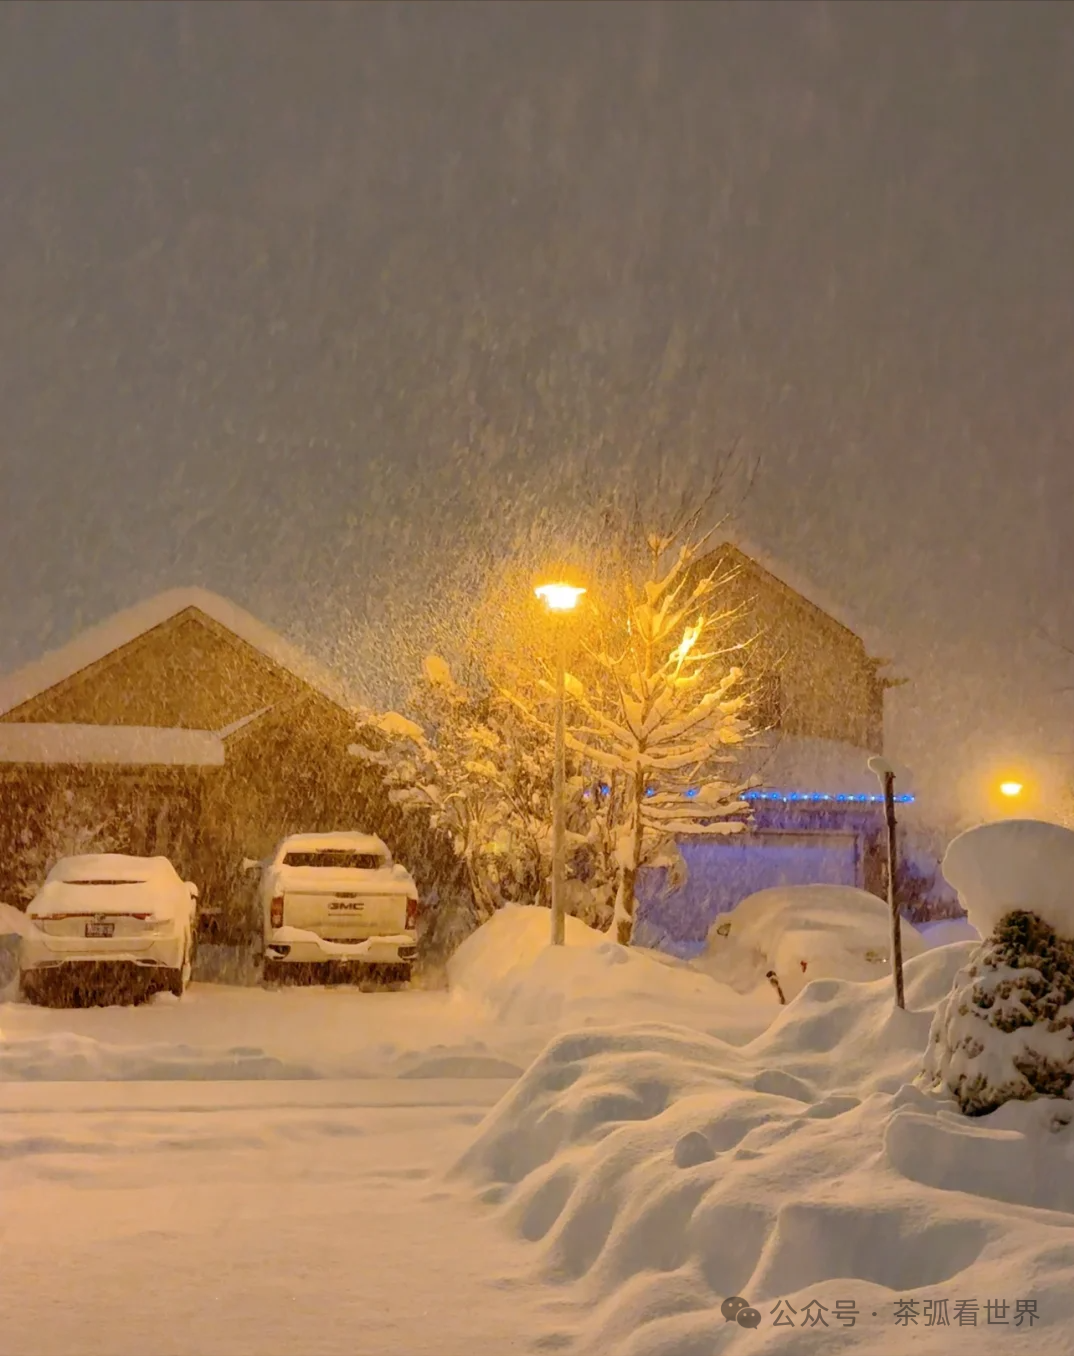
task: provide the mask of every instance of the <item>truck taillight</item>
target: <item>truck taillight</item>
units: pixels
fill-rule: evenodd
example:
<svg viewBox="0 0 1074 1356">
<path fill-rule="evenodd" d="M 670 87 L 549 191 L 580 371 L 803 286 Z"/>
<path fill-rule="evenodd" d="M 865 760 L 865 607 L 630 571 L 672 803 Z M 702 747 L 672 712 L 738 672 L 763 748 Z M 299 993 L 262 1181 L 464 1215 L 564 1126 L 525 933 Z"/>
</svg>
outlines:
<svg viewBox="0 0 1074 1356">
<path fill-rule="evenodd" d="M 283 925 L 284 907 L 284 900 L 282 896 L 278 896 L 271 899 L 270 912 L 270 923 L 273 928 L 281 928 Z"/>
<path fill-rule="evenodd" d="M 405 930 L 412 931 L 416 929 L 418 917 L 418 899 L 408 898 L 406 907 Z"/>
</svg>

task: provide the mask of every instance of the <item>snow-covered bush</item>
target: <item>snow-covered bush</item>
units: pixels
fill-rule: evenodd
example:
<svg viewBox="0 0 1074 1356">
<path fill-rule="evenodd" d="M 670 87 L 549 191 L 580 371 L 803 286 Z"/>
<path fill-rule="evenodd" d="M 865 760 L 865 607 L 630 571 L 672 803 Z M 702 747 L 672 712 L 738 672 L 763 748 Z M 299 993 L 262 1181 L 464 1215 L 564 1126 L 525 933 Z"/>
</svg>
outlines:
<svg viewBox="0 0 1074 1356">
<path fill-rule="evenodd" d="M 1008 1101 L 1044 1096 L 1067 1097 L 1074 1085 L 1074 835 L 1060 826 L 1029 821 L 1010 821 L 974 829 L 954 840 L 944 861 L 944 872 L 984 939 L 957 976 L 952 991 L 937 1010 L 930 1033 L 923 1077 L 930 1085 L 947 1088 L 967 1115 L 987 1114 Z"/>
<path fill-rule="evenodd" d="M 1074 1082 L 1074 941 L 1058 936 L 1053 928 L 1033 913 L 1014 911 L 1004 916 L 956 978 L 952 991 L 936 1012 L 926 1059 L 926 1075 L 934 1085 L 943 1085 L 955 1096 L 965 1115 L 985 1115 L 1008 1101 L 1042 1096 L 1067 1097 Z"/>
<path fill-rule="evenodd" d="M 901 916 L 914 925 L 943 920 L 964 918 L 965 914 L 954 893 L 945 883 L 937 865 L 899 857 L 896 873 L 896 900 Z"/>
<path fill-rule="evenodd" d="M 61 858 L 92 853 L 103 853 L 122 850 L 129 836 L 129 828 L 122 823 L 123 812 L 116 807 L 109 811 L 102 810 L 94 799 L 69 789 L 57 791 L 20 824 L 12 826 L 11 858 L 13 865 L 14 902 L 26 905 L 37 892 L 51 867 Z"/>
<path fill-rule="evenodd" d="M 506 903 L 541 901 L 546 891 L 550 850 L 552 765 L 550 746 L 538 724 L 486 681 L 475 688 L 463 687 L 442 657 L 431 655 L 425 660 L 423 678 L 410 701 L 415 720 L 396 713 L 367 717 L 352 753 L 381 767 L 392 802 L 407 814 L 424 816 L 432 828 L 447 835 L 465 871 L 469 894 L 445 887 L 429 912 L 429 950 L 442 955 Z M 591 849 L 589 826 L 599 824 L 602 809 L 577 769 L 571 767 L 568 780 L 570 848 L 573 857 Z M 577 909 L 584 913 L 593 892 L 575 889 Z M 593 879 L 595 854 L 577 867 L 580 875 Z"/>
</svg>

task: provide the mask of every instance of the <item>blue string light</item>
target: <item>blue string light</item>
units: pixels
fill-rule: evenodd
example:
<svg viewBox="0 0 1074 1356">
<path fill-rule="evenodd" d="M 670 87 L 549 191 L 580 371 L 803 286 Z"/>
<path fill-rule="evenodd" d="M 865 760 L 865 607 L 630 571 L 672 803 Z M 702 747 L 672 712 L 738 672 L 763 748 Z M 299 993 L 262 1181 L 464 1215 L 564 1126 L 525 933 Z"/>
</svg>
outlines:
<svg viewBox="0 0 1074 1356">
<path fill-rule="evenodd" d="M 880 805 L 884 803 L 884 795 L 857 793 L 833 793 L 759 790 L 753 789 L 743 793 L 741 798 L 749 802 L 764 802 L 780 804 L 859 804 Z M 912 794 L 905 793 L 894 796 L 895 802 L 901 804 L 915 804 L 915 798 Z M 699 788 L 693 787 L 684 792 L 685 798 L 694 799 L 699 795 Z M 599 784 L 599 792 L 605 796 L 611 788 L 606 784 Z M 645 793 L 648 798 L 656 794 L 656 788 L 648 787 Z"/>
<path fill-rule="evenodd" d="M 800 803 L 819 804 L 828 802 L 866 804 L 884 804 L 884 796 L 879 794 L 849 793 L 791 792 L 759 790 L 750 790 L 743 793 L 743 800 L 790 804 Z M 914 803 L 915 797 L 911 794 L 904 793 L 894 796 L 896 803 L 905 804 Z"/>
</svg>

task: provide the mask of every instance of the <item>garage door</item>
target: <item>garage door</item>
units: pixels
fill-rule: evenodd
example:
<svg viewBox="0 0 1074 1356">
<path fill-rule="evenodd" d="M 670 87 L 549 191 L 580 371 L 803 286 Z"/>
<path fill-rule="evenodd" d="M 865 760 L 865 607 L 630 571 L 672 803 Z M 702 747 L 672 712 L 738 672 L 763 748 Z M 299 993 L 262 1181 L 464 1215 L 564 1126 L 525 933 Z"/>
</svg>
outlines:
<svg viewBox="0 0 1074 1356">
<path fill-rule="evenodd" d="M 680 847 L 690 875 L 683 888 L 663 898 L 664 872 L 652 872 L 639 887 L 639 916 L 649 944 L 669 942 L 697 943 L 703 941 L 714 918 L 758 890 L 784 885 L 824 884 L 861 886 L 857 835 L 849 833 L 817 833 L 761 832 L 731 838 L 682 843 Z"/>
</svg>

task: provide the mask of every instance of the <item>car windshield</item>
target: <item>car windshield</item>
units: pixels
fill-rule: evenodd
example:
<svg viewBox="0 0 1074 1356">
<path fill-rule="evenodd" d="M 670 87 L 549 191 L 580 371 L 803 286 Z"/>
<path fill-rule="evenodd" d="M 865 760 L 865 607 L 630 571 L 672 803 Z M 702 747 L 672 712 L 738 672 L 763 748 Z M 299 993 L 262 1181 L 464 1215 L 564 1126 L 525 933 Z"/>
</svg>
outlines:
<svg viewBox="0 0 1074 1356">
<path fill-rule="evenodd" d="M 339 849 L 326 849 L 313 851 L 298 851 L 285 853 L 283 864 L 287 866 L 333 869 L 352 869 L 375 870 L 386 864 L 384 858 L 378 854 Z"/>
</svg>

